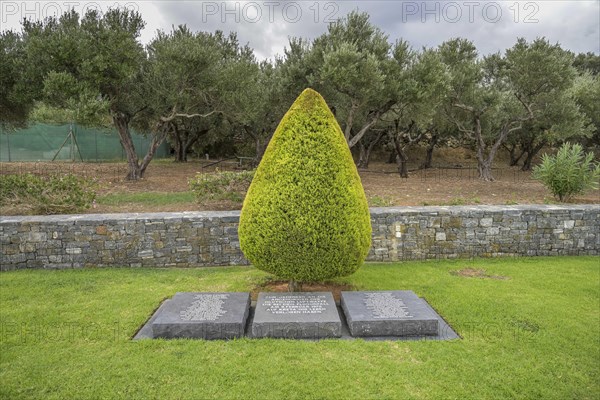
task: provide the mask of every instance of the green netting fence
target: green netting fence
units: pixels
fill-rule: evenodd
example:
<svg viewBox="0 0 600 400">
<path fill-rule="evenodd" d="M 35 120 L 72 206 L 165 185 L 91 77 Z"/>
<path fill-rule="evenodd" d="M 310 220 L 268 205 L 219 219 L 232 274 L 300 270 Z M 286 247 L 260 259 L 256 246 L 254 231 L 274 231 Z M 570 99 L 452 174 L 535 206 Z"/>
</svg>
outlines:
<svg viewBox="0 0 600 400">
<path fill-rule="evenodd" d="M 0 162 L 27 161 L 50 161 L 54 160 L 95 162 L 102 161 L 125 160 L 126 156 L 122 148 L 117 132 L 113 130 L 90 129 L 79 126 L 36 124 L 20 130 L 9 132 L 2 131 L 0 135 Z M 152 139 L 132 131 L 132 136 L 138 156 L 143 157 L 146 153 Z M 155 158 L 165 158 L 169 156 L 169 146 L 164 142 L 156 152 Z"/>
</svg>

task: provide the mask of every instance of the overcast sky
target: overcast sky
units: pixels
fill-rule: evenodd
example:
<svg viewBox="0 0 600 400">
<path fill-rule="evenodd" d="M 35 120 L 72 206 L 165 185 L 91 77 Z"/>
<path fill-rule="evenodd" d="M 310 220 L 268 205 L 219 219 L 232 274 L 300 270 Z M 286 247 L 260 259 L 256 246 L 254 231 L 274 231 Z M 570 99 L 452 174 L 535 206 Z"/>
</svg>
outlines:
<svg viewBox="0 0 600 400">
<path fill-rule="evenodd" d="M 0 8 L 2 29 L 18 28 L 21 18 L 37 19 L 63 12 L 73 7 L 80 12 L 93 7 L 103 11 L 116 5 L 132 8 L 140 12 L 147 24 L 140 40 L 147 44 L 159 29 L 170 31 L 172 25 L 187 24 L 191 29 L 211 31 L 218 29 L 228 32 L 236 31 L 241 42 L 250 44 L 259 58 L 272 57 L 277 54 L 282 54 L 290 36 L 313 38 L 325 32 L 328 23 L 356 9 L 370 13 L 372 22 L 388 34 L 391 42 L 403 37 L 417 48 L 424 46 L 433 47 L 452 37 L 465 37 L 473 41 L 481 54 L 501 51 L 513 45 L 519 36 L 530 40 L 543 36 L 575 52 L 589 52 L 600 53 L 600 0 L 582 1 L 397 1 L 390 0 L 354 1 L 310 1 L 266 0 L 262 1 L 39 1 L 35 2 L 1 1 Z"/>
</svg>

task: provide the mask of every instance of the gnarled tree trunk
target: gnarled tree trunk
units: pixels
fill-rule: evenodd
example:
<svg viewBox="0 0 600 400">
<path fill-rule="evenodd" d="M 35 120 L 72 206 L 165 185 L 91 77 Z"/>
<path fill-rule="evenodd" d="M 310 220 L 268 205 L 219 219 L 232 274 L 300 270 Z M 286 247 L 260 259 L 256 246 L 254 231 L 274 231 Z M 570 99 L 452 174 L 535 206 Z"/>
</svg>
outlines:
<svg viewBox="0 0 600 400">
<path fill-rule="evenodd" d="M 482 116 L 488 109 L 487 107 L 482 110 L 460 104 L 454 104 L 454 106 L 469 112 L 472 116 L 472 121 L 473 125 L 472 129 L 468 129 L 455 120 L 455 123 L 461 132 L 465 133 L 472 139 L 476 140 L 476 155 L 478 163 L 478 168 L 479 178 L 485 181 L 493 181 L 492 168 L 493 161 L 500 146 L 503 144 L 510 133 L 522 128 L 522 122 L 526 121 L 534 117 L 530 105 L 523 103 L 528 112 L 528 116 L 514 118 L 505 122 L 500 129 L 499 135 L 495 139 L 487 155 L 484 154 L 488 146 L 483 136 L 481 120 Z"/>
<path fill-rule="evenodd" d="M 479 178 L 485 181 L 494 181 L 492 170 L 492 165 L 498 150 L 505 140 L 510 132 L 521 128 L 517 127 L 511 128 L 512 122 L 507 123 L 501 128 L 500 133 L 488 152 L 487 156 L 485 156 L 486 143 L 485 142 L 482 135 L 480 120 L 477 117 L 475 123 L 476 127 L 475 132 L 477 139 L 477 154 Z"/>
<path fill-rule="evenodd" d="M 388 161 L 387 159 L 387 164 L 392 164 L 396 162 L 397 154 L 395 148 L 392 148 L 389 154 Z"/>
<path fill-rule="evenodd" d="M 368 168 L 368 160 L 365 159 L 367 158 L 366 151 L 367 151 L 366 147 L 362 141 L 362 140 L 358 142 L 359 154 L 358 160 L 357 160 L 356 164 L 357 168 Z"/>
<path fill-rule="evenodd" d="M 175 144 L 175 162 L 188 162 L 188 155 L 189 151 L 194 144 L 199 140 L 201 136 L 205 135 L 210 130 L 204 129 L 199 131 L 195 134 L 187 130 L 181 130 L 174 126 L 173 131 L 173 136 Z"/>
<path fill-rule="evenodd" d="M 489 158 L 480 158 L 479 156 L 477 157 L 478 161 L 478 174 L 479 178 L 485 181 L 494 181 L 494 179 L 492 173 L 492 164 Z"/>
<path fill-rule="evenodd" d="M 358 141 L 359 149 L 359 158 L 357 164 L 358 168 L 368 169 L 370 158 L 372 151 L 375 147 L 381 140 L 385 132 L 386 131 L 381 130 L 378 134 L 366 147 L 363 140 Z"/>
<path fill-rule="evenodd" d="M 397 155 L 396 160 L 398 166 L 398 170 L 401 177 L 404 178 L 408 178 L 408 170 L 407 166 L 408 158 L 406 154 L 403 150 L 399 150 L 401 151 L 397 151 Z"/>
<path fill-rule="evenodd" d="M 539 152 L 546 144 L 546 140 L 545 142 L 544 140 L 534 146 L 531 146 L 527 151 L 527 155 L 525 159 L 524 160 L 523 165 L 521 169 L 523 171 L 531 171 L 532 167 L 532 162 L 534 158 Z"/>
<path fill-rule="evenodd" d="M 255 144 L 255 153 L 256 151 L 255 159 L 255 163 L 257 166 L 260 162 L 265 152 L 272 135 L 267 135 L 266 129 L 262 129 L 260 133 L 258 132 L 254 132 L 250 126 L 246 125 L 243 128 L 246 133 L 254 140 Z"/>
<path fill-rule="evenodd" d="M 267 146 L 269 140 L 263 141 L 260 137 L 256 137 L 258 138 L 255 138 L 255 149 L 256 153 L 255 158 L 255 163 L 257 166 L 260 162 L 263 156 Z"/>
<path fill-rule="evenodd" d="M 139 161 L 130 132 L 129 127 L 130 117 L 122 113 L 118 113 L 114 112 L 112 116 L 113 122 L 117 130 L 121 144 L 127 158 L 128 170 L 126 178 L 128 180 L 137 180 L 141 179 L 143 174 L 141 170 L 140 171 Z"/>
<path fill-rule="evenodd" d="M 430 141 L 427 147 L 426 152 L 425 158 L 423 162 L 420 167 L 422 169 L 426 169 L 431 168 L 432 164 L 432 158 L 434 149 L 437 144 L 439 139 L 439 135 L 437 133 L 433 133 Z"/>
<path fill-rule="evenodd" d="M 509 145 L 503 144 L 502 147 L 504 147 L 509 153 L 509 166 L 516 166 L 525 153 L 525 150 L 521 149 L 520 150 L 519 154 L 517 154 L 518 146 L 517 144 L 513 144 Z"/>
<path fill-rule="evenodd" d="M 139 161 L 131 134 L 129 129 L 130 117 L 120 112 L 114 112 L 112 115 L 113 122 L 117 130 L 123 148 L 127 157 L 128 168 L 128 172 L 126 176 L 126 180 L 138 180 L 142 178 L 158 147 L 164 142 L 169 126 L 163 124 L 153 136 L 151 143 L 147 152 L 141 163 Z"/>
<path fill-rule="evenodd" d="M 171 124 L 163 124 L 153 136 L 151 143 L 143 160 L 139 167 L 140 171 L 140 178 L 143 176 L 149 164 L 153 158 L 157 150 L 160 146 L 166 139 L 168 132 L 171 127 Z"/>
<path fill-rule="evenodd" d="M 397 120 L 393 122 L 395 125 L 393 130 L 389 130 L 389 134 L 395 150 L 396 155 L 396 162 L 398 166 L 398 170 L 402 178 L 408 178 L 408 156 L 405 151 L 406 147 L 418 142 L 419 142 L 422 137 L 422 133 L 419 133 L 417 136 L 413 137 L 409 134 L 415 126 L 415 122 L 413 120 L 405 130 L 400 126 L 400 122 Z"/>
</svg>

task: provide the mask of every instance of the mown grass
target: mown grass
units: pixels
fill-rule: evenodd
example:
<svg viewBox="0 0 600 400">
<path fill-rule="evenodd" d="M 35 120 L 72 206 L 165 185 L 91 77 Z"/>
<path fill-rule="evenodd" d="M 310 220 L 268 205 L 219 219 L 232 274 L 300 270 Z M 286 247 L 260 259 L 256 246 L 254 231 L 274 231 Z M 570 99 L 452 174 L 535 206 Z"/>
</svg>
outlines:
<svg viewBox="0 0 600 400">
<path fill-rule="evenodd" d="M 135 203 L 147 206 L 162 206 L 181 203 L 192 203 L 196 202 L 196 198 L 192 192 L 173 192 L 169 193 L 157 192 L 141 192 L 139 193 L 118 193 L 110 194 L 98 197 L 97 202 L 98 204 L 110 206 L 118 206 Z"/>
<path fill-rule="evenodd" d="M 162 300 L 179 291 L 247 291 L 268 277 L 254 268 L 155 269 L 97 269 L 58 271 L 23 271 L 0 273 L 0 398 L 14 399 L 23 398 L 54 399 L 75 398 L 180 399 L 241 398 L 245 399 L 370 398 L 512 398 L 597 399 L 600 395 L 599 347 L 600 301 L 600 262 L 594 257 L 568 257 L 456 261 L 411 262 L 391 264 L 369 264 L 344 281 L 364 290 L 409 289 L 424 297 L 464 338 L 452 341 L 382 342 L 327 340 L 315 342 L 270 339 L 222 341 L 162 340 L 129 340 Z M 501 276 L 509 279 L 470 278 L 450 273 L 465 268 L 484 269 L 489 276 Z"/>
</svg>

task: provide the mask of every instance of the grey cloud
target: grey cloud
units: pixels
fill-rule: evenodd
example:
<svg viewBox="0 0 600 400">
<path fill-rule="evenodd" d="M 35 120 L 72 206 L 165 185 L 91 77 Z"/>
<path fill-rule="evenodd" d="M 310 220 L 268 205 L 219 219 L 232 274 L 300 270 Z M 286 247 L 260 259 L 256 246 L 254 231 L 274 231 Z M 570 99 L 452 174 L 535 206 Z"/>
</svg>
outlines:
<svg viewBox="0 0 600 400">
<path fill-rule="evenodd" d="M 90 4 L 99 4 L 102 9 L 115 5 L 135 5 L 148 23 L 142 37 L 145 42 L 151 40 L 157 29 L 170 30 L 172 25 L 187 24 L 191 29 L 211 31 L 218 29 L 228 32 L 236 31 L 241 42 L 251 44 L 259 58 L 272 57 L 277 53 L 281 54 L 291 35 L 312 39 L 326 31 L 328 19 L 340 18 L 355 9 L 368 12 L 373 23 L 385 32 L 392 42 L 401 37 L 407 40 L 416 48 L 436 46 L 450 38 L 460 36 L 472 40 L 482 55 L 503 50 L 512 46 L 519 36 L 531 40 L 543 35 L 552 42 L 560 42 L 562 46 L 575 52 L 590 52 L 600 53 L 600 0 L 576 1 L 547 0 L 537 1 L 466 0 L 452 1 L 399 1 L 387 0 L 338 1 L 319 0 L 191 1 L 145 1 L 111 0 L 95 2 L 76 2 L 78 11 Z M 42 18 L 62 2 L 44 1 L 33 2 L 25 7 L 21 1 L 2 1 L 1 29 L 18 29 L 21 17 Z M 252 7 L 259 7 L 262 15 L 253 22 Z M 498 21 L 491 22 L 498 7 L 503 11 Z M 301 9 L 302 14 L 298 21 L 293 21 L 296 9 Z M 236 15 L 225 10 L 237 10 L 239 21 L 235 21 Z M 269 11 L 273 11 L 273 20 L 269 22 Z M 527 17 L 539 22 L 526 23 Z M 473 10 L 473 21 L 469 21 L 469 13 Z"/>
<path fill-rule="evenodd" d="M 474 41 L 481 55 L 501 51 L 512 46 L 518 37 L 522 36 L 530 40 L 543 36 L 552 42 L 560 42 L 563 46 L 576 52 L 599 52 L 600 1 L 578 2 L 550 1 L 517 2 L 511 1 L 357 1 L 272 1 L 171 1 L 155 2 L 154 7 L 160 11 L 162 21 L 169 24 L 162 29 L 170 29 L 170 25 L 186 24 L 193 29 L 211 31 L 218 29 L 225 31 L 236 31 L 241 42 L 251 44 L 259 58 L 272 57 L 277 53 L 281 54 L 291 35 L 313 39 L 327 30 L 327 17 L 339 18 L 354 10 L 369 12 L 373 23 L 385 32 L 392 42 L 400 38 L 408 40 L 415 48 L 436 46 L 453 37 L 464 37 Z M 297 8 L 301 10 L 301 19 L 293 21 Z M 253 11 L 257 6 L 262 15 L 258 18 Z M 140 1 L 140 11 L 144 13 L 144 5 Z M 526 23 L 527 17 L 538 22 Z M 501 16 L 497 15 L 497 9 L 501 9 Z M 159 27 L 148 27 L 154 30 Z"/>
</svg>

